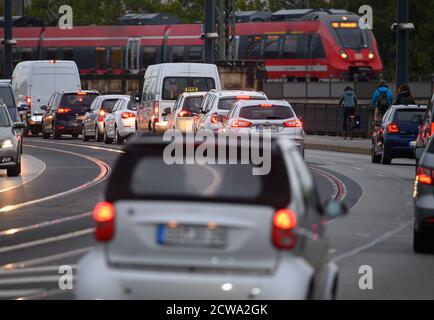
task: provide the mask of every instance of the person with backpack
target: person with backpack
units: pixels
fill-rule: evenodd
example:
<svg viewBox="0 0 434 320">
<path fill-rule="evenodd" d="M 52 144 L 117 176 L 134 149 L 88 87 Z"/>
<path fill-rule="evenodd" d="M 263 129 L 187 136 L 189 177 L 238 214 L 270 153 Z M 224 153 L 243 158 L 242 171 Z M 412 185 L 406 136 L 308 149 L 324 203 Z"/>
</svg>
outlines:
<svg viewBox="0 0 434 320">
<path fill-rule="evenodd" d="M 395 105 L 415 105 L 416 103 L 413 97 L 409 86 L 407 85 L 409 84 L 402 84 L 398 89 L 397 91 Z"/>
<path fill-rule="evenodd" d="M 345 88 L 344 93 L 341 97 L 339 103 L 339 107 L 341 108 L 343 104 L 343 131 L 345 135 L 345 139 L 347 138 L 348 134 L 348 125 L 350 117 L 355 115 L 358 102 L 357 97 L 352 88 L 348 86 L 348 87 Z"/>
<path fill-rule="evenodd" d="M 379 86 L 375 91 L 372 96 L 371 102 L 372 106 L 375 106 L 375 113 L 374 120 L 377 121 L 381 121 L 384 115 L 392 104 L 393 104 L 393 94 L 392 92 L 388 87 L 384 79 L 383 81 L 383 78 L 380 82 Z"/>
</svg>

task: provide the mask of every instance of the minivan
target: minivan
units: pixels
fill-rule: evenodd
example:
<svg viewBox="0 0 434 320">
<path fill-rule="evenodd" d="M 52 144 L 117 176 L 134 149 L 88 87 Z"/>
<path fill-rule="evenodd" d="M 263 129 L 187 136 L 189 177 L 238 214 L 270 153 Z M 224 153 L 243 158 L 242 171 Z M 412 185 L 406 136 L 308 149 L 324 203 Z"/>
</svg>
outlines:
<svg viewBox="0 0 434 320">
<path fill-rule="evenodd" d="M 172 108 L 178 96 L 189 88 L 193 88 L 197 91 L 208 91 L 212 89 L 222 90 L 217 66 L 212 64 L 190 63 L 163 63 L 165 64 L 152 65 L 147 68 L 144 79 L 141 104 L 137 112 L 137 122 L 136 126 L 139 133 L 147 131 L 163 133 L 167 127 L 168 114 L 163 110 Z"/>
<path fill-rule="evenodd" d="M 79 72 L 75 61 L 51 60 L 39 61 L 25 61 L 17 64 L 14 70 L 12 78 L 12 86 L 19 110 L 25 114 L 25 119 L 26 127 L 24 131 L 25 136 L 30 131 L 35 135 L 40 133 L 42 125 L 42 116 L 44 112 L 41 107 L 47 105 L 50 98 L 54 93 L 64 90 L 67 91 L 81 91 L 81 85 Z"/>
</svg>

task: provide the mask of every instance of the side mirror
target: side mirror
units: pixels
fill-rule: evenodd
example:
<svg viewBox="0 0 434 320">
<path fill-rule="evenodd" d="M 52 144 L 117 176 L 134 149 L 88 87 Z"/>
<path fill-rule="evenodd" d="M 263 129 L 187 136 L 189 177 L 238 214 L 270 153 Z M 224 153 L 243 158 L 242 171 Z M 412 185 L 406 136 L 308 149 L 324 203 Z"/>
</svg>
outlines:
<svg viewBox="0 0 434 320">
<path fill-rule="evenodd" d="M 16 122 L 13 124 L 13 128 L 16 129 L 21 129 L 25 128 L 26 124 L 23 122 Z"/>
<path fill-rule="evenodd" d="M 48 106 L 44 105 L 40 107 L 41 110 L 46 111 L 47 111 L 47 107 Z"/>
<path fill-rule="evenodd" d="M 339 201 L 334 200 L 330 200 L 324 205 L 323 209 L 324 215 L 327 220 L 332 220 L 343 216 L 347 214 L 348 213 L 348 209 L 345 204 Z"/>
</svg>

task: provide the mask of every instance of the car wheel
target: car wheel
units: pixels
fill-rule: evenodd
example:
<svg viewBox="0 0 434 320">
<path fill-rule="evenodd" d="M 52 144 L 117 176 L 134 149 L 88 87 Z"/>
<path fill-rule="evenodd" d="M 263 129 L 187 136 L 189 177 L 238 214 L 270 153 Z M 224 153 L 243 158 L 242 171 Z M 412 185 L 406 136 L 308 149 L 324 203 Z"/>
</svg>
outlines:
<svg viewBox="0 0 434 320">
<path fill-rule="evenodd" d="M 103 136 L 100 134 L 97 126 L 95 126 L 95 135 L 94 137 L 95 141 L 100 142 L 103 140 Z"/>
<path fill-rule="evenodd" d="M 7 169 L 7 176 L 10 177 L 16 177 L 20 175 L 21 173 L 21 156 L 19 153 L 17 156 L 17 163 L 14 167 L 10 168 Z"/>
<path fill-rule="evenodd" d="M 378 163 L 376 164 L 380 163 L 381 159 L 381 156 L 380 155 L 376 155 L 375 151 L 375 147 L 374 143 L 372 143 L 371 152 L 371 159 L 372 163 Z"/>
<path fill-rule="evenodd" d="M 386 165 L 391 164 L 391 160 L 392 160 L 387 151 L 385 147 L 383 145 L 383 148 L 381 156 L 381 164 Z"/>
<path fill-rule="evenodd" d="M 50 138 L 50 134 L 45 131 L 45 128 L 46 127 L 42 126 L 42 138 L 44 139 L 48 139 Z"/>
<path fill-rule="evenodd" d="M 74 138 L 78 138 L 79 134 L 72 134 L 73 139 Z"/>
<path fill-rule="evenodd" d="M 115 127 L 115 131 L 116 143 L 118 144 L 122 144 L 124 142 L 124 138 L 119 135 L 119 132 L 117 126 Z"/>
<path fill-rule="evenodd" d="M 105 144 L 112 144 L 113 140 L 113 139 L 108 137 L 107 132 L 105 127 L 104 126 L 104 130 L 103 139 Z"/>
<path fill-rule="evenodd" d="M 421 231 L 417 231 L 415 227 L 414 229 L 413 238 L 413 248 L 414 252 L 419 253 L 425 253 L 429 252 L 429 242 L 427 238 L 426 234 Z"/>
<path fill-rule="evenodd" d="M 87 136 L 85 126 L 83 126 L 82 131 L 82 141 L 87 142 L 85 141 L 89 141 L 89 137 Z"/>
<path fill-rule="evenodd" d="M 23 136 L 25 137 L 29 137 L 29 130 L 27 126 L 23 129 Z"/>
<path fill-rule="evenodd" d="M 53 122 L 52 128 L 53 136 L 55 140 L 57 140 L 61 139 L 61 134 L 57 132 L 56 127 L 55 129 L 55 125 Z"/>
</svg>

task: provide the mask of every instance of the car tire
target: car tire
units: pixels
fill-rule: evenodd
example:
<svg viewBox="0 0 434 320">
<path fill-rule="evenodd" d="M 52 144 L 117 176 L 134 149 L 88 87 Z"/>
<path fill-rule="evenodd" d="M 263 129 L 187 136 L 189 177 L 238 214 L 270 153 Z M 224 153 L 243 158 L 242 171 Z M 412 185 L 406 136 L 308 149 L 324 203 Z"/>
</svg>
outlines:
<svg viewBox="0 0 434 320">
<path fill-rule="evenodd" d="M 26 126 L 23 130 L 23 136 L 25 137 L 29 137 L 29 130 L 27 126 L 26 124 Z"/>
<path fill-rule="evenodd" d="M 427 238 L 426 234 L 421 231 L 417 231 L 414 227 L 413 234 L 413 249 L 415 253 L 425 253 L 429 252 L 429 242 Z"/>
<path fill-rule="evenodd" d="M 381 156 L 381 164 L 386 165 L 392 164 L 391 163 L 392 159 L 389 155 L 385 147 L 383 145 L 383 148 Z"/>
<path fill-rule="evenodd" d="M 104 126 L 104 131 L 103 140 L 105 144 L 112 144 L 113 140 L 113 139 L 108 137 L 107 134 L 106 128 Z"/>
<path fill-rule="evenodd" d="M 45 127 L 43 125 L 42 130 L 42 138 L 44 139 L 48 139 L 50 138 L 50 134 L 45 131 Z"/>
<path fill-rule="evenodd" d="M 56 140 L 60 140 L 62 135 L 59 133 L 57 131 L 55 127 L 55 125 L 53 122 L 52 126 L 53 138 Z"/>
<path fill-rule="evenodd" d="M 72 134 L 73 139 L 74 138 L 78 138 L 79 136 L 79 134 Z"/>
<path fill-rule="evenodd" d="M 116 144 L 123 144 L 124 140 L 124 138 L 120 136 L 118 131 L 117 126 L 115 126 L 115 130 Z"/>
<path fill-rule="evenodd" d="M 371 159 L 372 163 L 376 163 L 376 164 L 380 163 L 381 159 L 381 155 L 376 155 L 375 152 L 375 146 L 376 145 L 372 144 L 371 151 Z"/>
<path fill-rule="evenodd" d="M 10 168 L 7 169 L 7 176 L 10 177 L 16 177 L 20 175 L 21 173 L 21 156 L 19 153 L 17 156 L 17 163 L 14 167 Z"/>
<path fill-rule="evenodd" d="M 103 135 L 100 134 L 97 126 L 95 126 L 95 135 L 94 137 L 95 141 L 100 142 L 103 140 Z"/>
<path fill-rule="evenodd" d="M 85 142 L 89 141 L 89 137 L 87 136 L 85 127 L 83 125 L 82 132 L 82 141 Z"/>
</svg>

